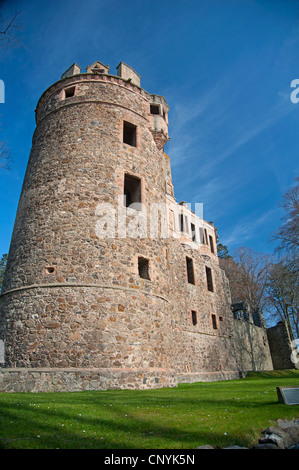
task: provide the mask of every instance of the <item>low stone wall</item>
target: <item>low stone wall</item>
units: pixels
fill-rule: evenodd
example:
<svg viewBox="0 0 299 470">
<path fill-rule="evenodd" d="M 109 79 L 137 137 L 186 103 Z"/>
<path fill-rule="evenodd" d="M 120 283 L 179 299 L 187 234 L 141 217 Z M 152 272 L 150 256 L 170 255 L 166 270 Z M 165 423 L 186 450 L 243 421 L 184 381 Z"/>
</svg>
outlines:
<svg viewBox="0 0 299 470">
<path fill-rule="evenodd" d="M 58 368 L 4 368 L 0 370 L 0 392 L 69 392 L 89 390 L 130 389 L 143 389 L 169 387 L 173 387 L 177 386 L 177 376 L 173 370 L 161 369 L 128 369 L 112 368 L 108 369 Z"/>
<path fill-rule="evenodd" d="M 273 370 L 273 366 L 271 354 L 267 336 L 267 330 L 248 321 L 236 319 L 234 321 L 236 356 L 238 359 L 238 367 L 240 370 L 253 371 Z"/>
<path fill-rule="evenodd" d="M 167 387 L 175 387 L 180 383 L 211 382 L 211 381 L 232 380 L 241 378 L 240 371 L 220 371 L 201 373 L 187 373 L 177 374 L 174 370 L 154 368 L 150 369 L 109 368 L 111 369 L 97 368 L 2 368 L 0 371 L 0 392 L 13 392 L 17 393 L 28 392 L 69 392 L 94 390 L 127 389 L 143 390 Z"/>
<path fill-rule="evenodd" d="M 215 372 L 195 373 L 182 373 L 177 375 L 178 383 L 185 383 L 206 382 L 211 382 L 227 380 L 232 380 L 239 379 L 245 376 L 246 374 L 239 371 L 213 371 Z"/>
</svg>

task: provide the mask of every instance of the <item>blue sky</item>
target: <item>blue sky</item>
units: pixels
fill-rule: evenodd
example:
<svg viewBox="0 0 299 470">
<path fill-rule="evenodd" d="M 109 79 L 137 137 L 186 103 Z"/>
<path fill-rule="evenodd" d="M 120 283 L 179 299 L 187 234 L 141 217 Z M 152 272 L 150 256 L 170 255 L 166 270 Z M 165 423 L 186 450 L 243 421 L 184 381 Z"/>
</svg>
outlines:
<svg viewBox="0 0 299 470">
<path fill-rule="evenodd" d="M 192 204 L 203 203 L 205 220 L 215 222 L 222 243 L 228 245 L 231 252 L 238 246 L 247 246 L 257 251 L 271 252 L 275 246 L 269 240 L 273 231 L 278 227 L 283 213 L 277 205 L 299 172 L 299 105 L 291 102 L 291 81 L 299 77 L 299 0 L 133 0 L 126 2 L 119 0 L 53 0 L 49 1 L 25 0 L 16 1 L 5 1 L 3 9 L 21 10 L 18 20 L 22 27 L 18 34 L 22 47 L 1 51 L 0 77 L 5 83 L 5 103 L 0 105 L 0 138 L 9 146 L 13 159 L 11 171 L 0 171 L 1 204 L 0 209 L 0 254 L 8 251 L 17 206 L 35 127 L 34 112 L 38 99 L 46 88 L 59 79 L 64 71 L 75 61 L 83 70 L 97 60 L 110 65 L 110 73 L 116 74 L 116 68 L 120 61 L 127 63 L 141 75 L 141 86 L 149 92 L 165 96 L 170 107 L 169 118 L 169 131 L 171 139 L 164 149 L 171 159 L 176 201 L 184 200 Z"/>
</svg>

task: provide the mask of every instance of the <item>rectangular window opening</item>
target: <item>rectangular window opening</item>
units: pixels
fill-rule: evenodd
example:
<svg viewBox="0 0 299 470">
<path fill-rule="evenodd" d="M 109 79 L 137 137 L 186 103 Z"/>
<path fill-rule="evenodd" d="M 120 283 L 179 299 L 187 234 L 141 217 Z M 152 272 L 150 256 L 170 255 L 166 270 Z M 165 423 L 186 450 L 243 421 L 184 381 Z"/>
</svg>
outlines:
<svg viewBox="0 0 299 470">
<path fill-rule="evenodd" d="M 183 214 L 179 214 L 179 215 L 180 231 L 183 232 L 184 232 L 184 219 Z"/>
<path fill-rule="evenodd" d="M 136 147 L 136 142 L 137 142 L 136 138 L 137 128 L 136 126 L 128 122 L 124 121 L 123 126 L 123 142 L 129 145 Z"/>
<path fill-rule="evenodd" d="M 66 89 L 65 90 L 65 98 L 73 97 L 75 93 L 75 86 L 71 87 L 70 87 Z"/>
<path fill-rule="evenodd" d="M 212 321 L 213 329 L 217 329 L 218 328 L 217 326 L 217 322 L 216 315 L 214 314 L 212 314 Z"/>
<path fill-rule="evenodd" d="M 208 245 L 207 231 L 208 230 L 204 229 L 204 244 Z"/>
<path fill-rule="evenodd" d="M 150 280 L 149 273 L 149 260 L 145 258 L 141 257 L 138 257 L 138 272 L 140 277 L 144 279 Z"/>
<path fill-rule="evenodd" d="M 196 237 L 195 226 L 192 222 L 191 225 L 191 229 L 192 241 L 196 242 Z"/>
<path fill-rule="evenodd" d="M 201 227 L 199 227 L 199 239 L 201 244 L 204 244 L 204 237 L 203 228 Z"/>
<path fill-rule="evenodd" d="M 133 205 L 135 205 L 131 208 L 138 210 L 141 210 L 141 182 L 140 178 L 133 176 L 129 174 L 125 174 L 124 181 L 124 203 L 125 207 L 129 207 Z"/>
<path fill-rule="evenodd" d="M 160 113 L 160 107 L 157 105 L 150 105 L 150 113 L 155 115 L 159 115 Z"/>
<path fill-rule="evenodd" d="M 191 311 L 192 317 L 192 324 L 195 326 L 197 323 L 197 312 L 194 310 Z"/>
<path fill-rule="evenodd" d="M 209 235 L 209 238 L 211 251 L 212 253 L 216 252 L 214 250 L 214 245 L 212 236 Z"/>
<path fill-rule="evenodd" d="M 188 282 L 189 283 L 195 285 L 194 269 L 193 264 L 193 259 L 186 257 L 187 274 Z"/>
<path fill-rule="evenodd" d="M 214 289 L 213 288 L 212 273 L 211 268 L 210 268 L 206 266 L 206 273 L 207 283 L 207 287 L 209 291 L 213 292 Z"/>
</svg>

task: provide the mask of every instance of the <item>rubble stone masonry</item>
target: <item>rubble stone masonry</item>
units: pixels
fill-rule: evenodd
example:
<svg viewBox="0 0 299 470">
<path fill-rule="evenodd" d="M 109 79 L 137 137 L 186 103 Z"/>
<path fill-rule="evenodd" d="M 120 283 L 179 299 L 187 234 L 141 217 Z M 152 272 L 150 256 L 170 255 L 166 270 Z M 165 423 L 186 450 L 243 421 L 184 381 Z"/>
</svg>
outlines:
<svg viewBox="0 0 299 470">
<path fill-rule="evenodd" d="M 79 73 L 80 67 L 72 67 L 41 96 L 36 109 L 36 128 L 17 213 L 0 303 L 1 313 L 1 336 L 5 349 L 5 360 L 0 377 L 0 391 L 70 390 L 174 386 L 183 381 L 215 380 L 239 377 L 241 369 L 235 342 L 235 331 L 228 282 L 219 265 L 216 250 L 216 232 L 213 225 L 202 220 L 189 209 L 177 203 L 174 197 L 169 157 L 163 151 L 168 139 L 168 106 L 163 96 L 151 95 L 134 83 L 134 70 L 126 74 L 126 65 L 122 63 L 119 77 L 106 73 L 109 67 L 97 62 L 88 73 Z M 159 226 L 165 214 L 169 236 L 150 236 L 151 208 L 155 203 L 166 209 Z M 131 227 L 140 229 L 136 216 L 145 224 L 145 231 L 138 236 L 129 236 Z M 138 206 L 125 207 L 124 194 Z M 126 189 L 126 174 L 129 182 Z"/>
</svg>

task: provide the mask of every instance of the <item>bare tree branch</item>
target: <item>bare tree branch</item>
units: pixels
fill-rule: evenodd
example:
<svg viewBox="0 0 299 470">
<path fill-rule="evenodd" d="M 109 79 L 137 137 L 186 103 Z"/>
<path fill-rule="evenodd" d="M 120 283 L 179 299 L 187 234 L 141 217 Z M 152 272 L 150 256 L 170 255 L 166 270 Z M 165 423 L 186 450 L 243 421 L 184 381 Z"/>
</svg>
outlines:
<svg viewBox="0 0 299 470">
<path fill-rule="evenodd" d="M 9 164 L 9 163 L 11 160 L 11 155 L 9 150 L 5 144 L 4 142 L 0 142 L 0 170 L 3 169 L 10 169 Z"/>
<path fill-rule="evenodd" d="M 21 13 L 21 11 L 17 11 L 13 13 L 12 12 L 4 13 L 3 9 L 0 9 L 0 44 L 2 48 L 11 47 L 17 47 L 21 44 L 17 36 L 17 33 L 20 29 L 20 25 L 16 22 L 17 18 Z"/>
</svg>

